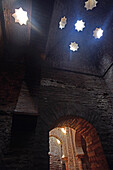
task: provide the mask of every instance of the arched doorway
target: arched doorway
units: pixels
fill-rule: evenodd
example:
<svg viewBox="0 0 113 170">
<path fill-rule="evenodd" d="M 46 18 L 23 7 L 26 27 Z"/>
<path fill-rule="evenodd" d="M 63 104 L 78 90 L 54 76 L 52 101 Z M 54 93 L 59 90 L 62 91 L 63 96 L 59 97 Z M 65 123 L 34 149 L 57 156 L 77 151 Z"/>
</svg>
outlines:
<svg viewBox="0 0 113 170">
<path fill-rule="evenodd" d="M 71 116 L 72 117 L 68 116 L 67 117 L 63 117 L 56 122 L 51 129 L 51 130 L 55 128 L 55 129 L 66 128 L 66 140 L 67 154 L 66 156 L 64 155 L 67 159 L 68 160 L 67 163 L 69 165 L 65 166 L 68 168 L 66 170 L 78 169 L 79 170 L 90 170 L 90 169 L 94 170 L 98 170 L 102 169 L 103 170 L 107 170 L 109 169 L 107 163 L 102 147 L 99 137 L 95 128 L 87 121 L 79 117 Z M 57 136 L 59 134 L 58 132 Z M 71 158 L 70 156 L 71 154 Z"/>
</svg>

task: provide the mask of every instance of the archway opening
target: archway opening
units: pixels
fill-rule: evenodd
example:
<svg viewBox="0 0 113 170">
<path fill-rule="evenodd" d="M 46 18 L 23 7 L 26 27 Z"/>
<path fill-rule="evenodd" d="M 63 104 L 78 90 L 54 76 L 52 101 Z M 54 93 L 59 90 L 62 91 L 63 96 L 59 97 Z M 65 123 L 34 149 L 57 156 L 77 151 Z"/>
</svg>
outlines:
<svg viewBox="0 0 113 170">
<path fill-rule="evenodd" d="M 107 170 L 109 169 L 108 166 L 102 147 L 100 140 L 95 128 L 87 121 L 82 119 L 83 118 L 75 117 L 69 117 L 65 118 L 61 118 L 51 130 L 50 129 L 49 135 L 50 139 L 53 137 L 57 139 L 61 142 L 61 146 L 63 146 L 60 148 L 61 152 L 59 153 L 60 157 L 59 156 L 60 163 L 65 165 L 63 168 L 63 165 L 59 166 L 59 170 L 61 169 L 62 170 L 66 169 L 67 170 L 76 170 L 74 169 L 81 170 L 101 170 L 99 169 Z M 50 165 L 53 165 L 52 164 L 52 160 L 50 156 Z M 50 147 L 52 146 L 51 139 L 50 141 Z M 52 170 L 53 167 L 51 166 L 50 166 L 50 170 Z M 49 153 L 50 155 L 51 157 L 51 148 Z M 55 170 L 55 164 L 54 162 L 54 170 Z"/>
</svg>

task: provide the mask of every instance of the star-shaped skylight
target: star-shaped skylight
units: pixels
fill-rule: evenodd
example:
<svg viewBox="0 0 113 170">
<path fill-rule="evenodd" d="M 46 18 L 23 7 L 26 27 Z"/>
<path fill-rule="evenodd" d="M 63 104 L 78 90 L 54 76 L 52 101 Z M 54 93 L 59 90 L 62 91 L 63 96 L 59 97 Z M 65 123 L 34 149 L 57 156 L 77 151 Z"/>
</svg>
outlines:
<svg viewBox="0 0 113 170">
<path fill-rule="evenodd" d="M 85 2 L 85 6 L 83 6 L 87 9 L 85 10 L 92 10 L 95 6 L 96 8 L 96 4 L 99 3 L 95 0 L 87 0 L 89 1 Z"/>
<path fill-rule="evenodd" d="M 81 20 L 77 20 L 76 24 L 75 25 L 75 31 L 76 29 L 79 33 L 79 31 L 83 31 L 83 28 L 85 28 L 85 22 L 84 22 Z"/>
<path fill-rule="evenodd" d="M 70 42 L 72 43 L 68 46 L 70 46 L 70 50 L 75 51 L 77 51 L 79 47 L 77 43 L 73 42 Z"/>
<path fill-rule="evenodd" d="M 59 23 L 59 28 L 61 29 L 65 28 L 65 27 L 67 23 L 67 19 L 64 15 L 63 19 L 62 17 L 61 20 Z"/>
<path fill-rule="evenodd" d="M 93 35 L 95 38 L 95 39 L 99 38 L 98 39 L 103 36 L 103 30 L 101 28 L 97 28 L 93 31 Z"/>
<path fill-rule="evenodd" d="M 25 11 L 20 7 L 19 9 L 15 9 L 15 13 L 11 15 L 15 18 L 15 22 L 17 22 L 21 25 L 25 24 L 26 26 L 28 19 L 27 12 Z"/>
</svg>

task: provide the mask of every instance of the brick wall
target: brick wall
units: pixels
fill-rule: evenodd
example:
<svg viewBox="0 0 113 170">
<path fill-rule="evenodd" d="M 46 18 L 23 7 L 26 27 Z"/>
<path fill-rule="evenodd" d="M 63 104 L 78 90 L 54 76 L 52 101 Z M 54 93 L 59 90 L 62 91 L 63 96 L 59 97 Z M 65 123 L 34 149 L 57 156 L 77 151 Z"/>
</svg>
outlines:
<svg viewBox="0 0 113 170">
<path fill-rule="evenodd" d="M 112 136 L 112 103 L 111 99 L 109 95 L 109 90 L 106 85 L 103 79 L 96 77 L 89 76 L 60 71 L 51 70 L 45 71 L 47 72 L 42 72 L 42 78 L 43 76 L 41 83 L 39 99 L 39 111 L 42 118 L 48 122 L 48 126 L 51 127 L 56 120 L 63 116 L 65 117 L 68 115 L 75 115 L 81 117 L 86 120 L 90 122 L 96 129 L 99 136 L 105 153 L 110 166 L 110 164 L 112 155 L 112 148 L 111 144 Z"/>
<path fill-rule="evenodd" d="M 8 169 L 15 168 L 16 165 L 19 170 L 25 167 L 29 168 L 33 167 L 35 170 L 35 167 L 43 168 L 47 169 L 48 165 L 48 155 L 49 147 L 48 140 L 49 136 L 48 131 L 53 128 L 58 120 L 63 116 L 65 117 L 71 115 L 79 116 L 88 121 L 95 127 L 98 134 L 100 138 L 106 157 L 112 170 L 112 135 L 112 122 L 111 124 L 112 116 L 112 104 L 111 99 L 109 95 L 109 90 L 106 86 L 104 80 L 97 77 L 91 77 L 86 75 L 82 75 L 71 73 L 52 70 L 48 70 L 42 72 L 42 79 L 40 89 L 40 93 L 35 94 L 35 90 L 39 90 L 38 86 L 33 89 L 35 96 L 32 95 L 32 99 L 34 98 L 38 100 L 37 104 L 39 111 L 38 121 L 35 133 L 26 134 L 26 142 L 29 141 L 27 146 L 23 145 L 24 149 L 20 150 L 20 145 L 16 146 L 16 149 L 10 148 L 11 129 L 12 115 L 6 116 L 6 119 L 10 119 L 8 127 L 8 134 L 4 136 L 6 136 L 8 144 L 9 145 L 5 144 L 5 139 L 1 138 L 3 144 L 6 150 L 2 151 L 3 155 L 4 165 Z M 7 110 L 10 114 L 15 109 L 22 80 L 23 74 L 19 74 L 16 72 L 11 72 L 5 71 L 1 77 L 1 83 L 2 87 L 1 92 L 1 110 L 6 111 L 1 113 L 5 116 Z M 100 155 L 100 151 L 98 149 L 96 154 Z M 1 135 L 3 135 L 5 131 L 1 131 Z M 25 132 L 23 136 L 21 133 L 22 140 L 25 135 Z M 5 120 L 2 126 L 5 127 Z M 90 161 L 94 161 L 92 157 Z M 17 74 L 20 78 L 20 79 L 16 76 Z M 94 139 L 95 143 L 96 143 L 96 138 Z M 18 88 L 16 88 L 16 81 L 17 85 Z M 9 163 L 7 160 L 10 158 Z M 5 95 L 7 91 L 7 96 Z"/>
</svg>

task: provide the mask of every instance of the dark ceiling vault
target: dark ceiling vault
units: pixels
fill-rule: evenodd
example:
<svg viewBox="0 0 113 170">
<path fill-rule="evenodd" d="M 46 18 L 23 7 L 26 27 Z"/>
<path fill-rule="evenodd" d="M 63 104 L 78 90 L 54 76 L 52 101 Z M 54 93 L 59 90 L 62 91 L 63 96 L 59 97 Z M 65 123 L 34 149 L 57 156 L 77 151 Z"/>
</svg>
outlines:
<svg viewBox="0 0 113 170">
<path fill-rule="evenodd" d="M 107 0 L 100 2 L 99 0 L 97 7 L 95 8 L 91 11 L 86 11 L 84 7 L 84 3 L 82 0 L 81 2 L 77 0 L 75 2 L 74 0 L 70 2 L 65 0 L 65 4 L 63 1 L 56 1 L 53 12 L 51 24 L 49 32 L 47 47 L 46 52 L 47 50 L 47 59 L 48 63 L 54 67 L 61 68 L 73 71 L 78 71 L 83 72 L 94 73 L 96 68 L 97 69 L 98 69 L 100 60 L 103 56 L 104 53 L 107 53 L 108 55 L 112 55 L 112 42 L 111 38 L 112 32 L 112 13 L 113 3 L 111 0 L 110 2 L 106 1 Z M 74 30 L 74 23 L 75 23 L 77 19 L 84 19 L 82 20 L 86 22 L 86 27 L 83 32 L 78 32 Z M 95 40 L 93 36 L 92 37 L 93 31 L 96 27 L 102 27 L 104 30 L 104 35 L 101 39 L 97 40 Z M 68 23 L 65 29 L 61 30 L 58 27 L 58 23 L 60 20 L 60 18 L 65 15 L 67 17 L 68 21 Z M 80 49 L 76 52 L 70 52 L 69 47 L 69 45 L 71 41 L 77 41 L 80 45 Z M 101 50 L 101 54 L 100 56 L 100 52 Z"/>
<path fill-rule="evenodd" d="M 111 38 L 113 34 L 112 31 L 113 26 L 112 21 L 112 17 L 113 1 L 111 0 L 108 2 L 107 0 L 99 1 L 96 8 L 91 11 L 87 11 L 84 7 L 84 1 L 74 0 L 69 1 L 67 0 L 63 1 L 57 0 L 49 0 L 43 1 L 39 0 L 35 1 L 33 0 L 32 3 L 31 28 L 31 32 L 30 41 L 29 47 L 25 45 L 18 44 L 12 43 L 7 41 L 6 29 L 9 29 L 5 25 L 5 20 L 3 13 L 4 11 L 2 3 L 3 1 L 0 2 L 0 7 L 1 25 L 4 44 L 5 50 L 5 55 L 9 56 L 5 58 L 11 60 L 13 55 L 17 55 L 17 48 L 18 52 L 17 63 L 19 59 L 26 58 L 28 65 L 32 64 L 32 67 L 42 67 L 44 66 L 61 70 L 83 74 L 85 74 L 93 76 L 104 77 L 109 70 L 113 66 L 112 47 L 112 40 Z M 86 27 L 83 32 L 78 32 L 74 30 L 74 24 L 77 19 L 82 19 L 86 22 Z M 104 30 L 104 35 L 100 40 L 95 40 L 92 34 L 93 30 L 97 27 L 102 27 Z M 62 16 L 66 16 L 68 20 L 68 23 L 65 29 L 61 30 L 57 27 Z M 70 52 L 69 45 L 71 41 L 77 41 L 80 45 L 80 49 L 76 52 Z M 100 71 L 102 66 L 101 61 L 104 55 L 110 56 L 110 63 L 106 65 L 102 72 Z M 19 32 L 16 37 L 15 33 L 15 39 L 18 39 L 20 33 L 22 28 L 22 35 L 25 30 L 25 26 L 19 27 L 11 18 L 10 23 L 16 25 Z M 41 54 L 45 54 L 43 64 L 42 66 L 40 62 L 40 58 Z M 13 4 L 13 9 L 19 7 L 19 1 Z M 21 3 L 25 8 L 25 4 L 29 0 L 25 0 Z M 27 55 L 31 57 L 27 58 Z M 22 46 L 20 50 L 20 45 Z"/>
</svg>

